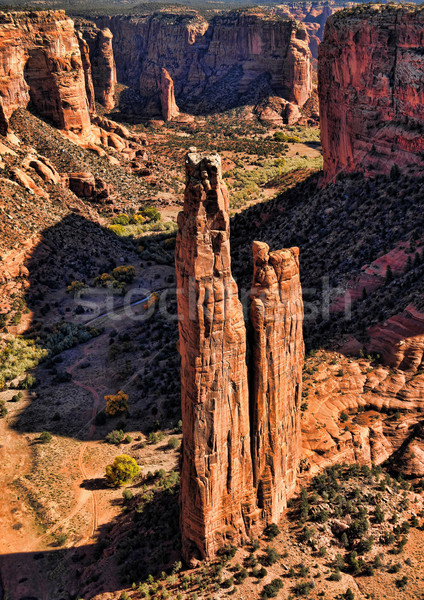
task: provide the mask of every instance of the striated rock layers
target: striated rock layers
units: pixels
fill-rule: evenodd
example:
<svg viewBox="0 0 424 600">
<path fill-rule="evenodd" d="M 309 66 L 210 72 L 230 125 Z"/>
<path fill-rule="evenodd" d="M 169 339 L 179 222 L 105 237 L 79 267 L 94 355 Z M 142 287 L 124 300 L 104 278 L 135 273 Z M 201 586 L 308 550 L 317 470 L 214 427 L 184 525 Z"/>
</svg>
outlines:
<svg viewBox="0 0 424 600">
<path fill-rule="evenodd" d="M 89 49 L 89 58 L 92 69 L 92 77 L 95 99 L 109 110 L 113 109 L 115 105 L 115 99 L 114 97 L 117 79 L 116 74 L 116 69 L 112 44 L 113 35 L 109 29 L 100 29 L 93 24 L 85 21 L 77 24 L 82 37 L 87 44 Z"/>
<path fill-rule="evenodd" d="M 246 332 L 236 284 L 231 273 L 230 262 L 228 193 L 221 177 L 221 163 L 218 155 L 206 156 L 191 151 L 186 158 L 187 183 L 183 211 L 179 214 L 176 259 L 181 365 L 183 440 L 181 475 L 181 525 L 184 557 L 189 561 L 193 556 L 212 557 L 225 542 L 237 543 L 256 533 L 259 527 L 278 519 L 294 484 L 297 468 L 300 425 L 296 407 L 301 385 L 299 376 L 303 361 L 303 348 L 301 324 L 302 306 L 296 250 L 271 253 L 275 260 L 274 280 L 258 282 L 261 276 L 256 271 L 254 288 L 257 293 L 254 301 L 258 306 L 252 309 L 256 334 L 254 376 L 257 383 L 249 398 L 249 391 L 246 361 Z M 269 377 L 272 391 L 264 390 L 264 377 Z M 269 333 L 269 342 L 276 354 L 274 358 L 266 347 Z M 263 320 L 258 316 L 261 311 L 259 302 L 263 303 Z"/>
<path fill-rule="evenodd" d="M 147 113 L 163 114 L 159 70 L 165 68 L 175 87 L 176 103 L 185 111 L 196 112 L 225 109 L 250 102 L 254 103 L 266 96 L 279 96 L 297 105 L 302 105 L 310 95 L 312 87 L 309 43 L 307 31 L 302 24 L 258 11 L 244 11 L 227 12 L 208 21 L 194 11 L 177 13 L 162 12 L 140 17 L 101 17 L 96 20 L 100 27 L 108 27 L 114 35 L 114 49 L 118 75 L 121 81 L 138 90 L 145 101 Z"/>
<path fill-rule="evenodd" d="M 191 152 L 186 159 L 187 184 L 183 209 L 178 218 L 179 231 L 177 239 L 176 264 L 180 337 L 183 437 L 181 484 L 182 507 L 181 518 L 183 545 L 186 557 L 190 557 L 197 546 L 202 556 L 213 556 L 224 540 L 231 539 L 236 543 L 247 536 L 253 519 L 254 505 L 250 444 L 247 368 L 245 360 L 246 348 L 246 335 L 242 309 L 230 267 L 229 222 L 229 204 L 227 191 L 222 181 L 219 156 L 204 157 Z"/>
<path fill-rule="evenodd" d="M 253 357 L 252 380 L 253 384 L 252 407 L 252 452 L 254 483 L 257 493 L 258 506 L 262 509 L 267 522 L 276 522 L 287 503 L 287 499 L 294 490 L 301 446 L 299 409 L 301 396 L 304 349 L 302 328 L 303 324 L 303 306 L 299 272 L 299 252 L 297 248 L 270 252 L 267 243 L 253 242 L 254 277 L 251 293 L 251 320 L 253 327 Z"/>
<path fill-rule="evenodd" d="M 319 87 L 321 130 L 325 177 L 328 182 L 340 172 L 349 172 L 361 170 L 368 174 L 387 173 L 395 165 L 411 174 L 421 175 L 424 159 L 424 139 L 422 132 L 424 121 L 424 58 L 422 50 L 424 43 L 424 8 L 410 5 L 379 4 L 339 11 L 328 19 L 323 42 L 320 46 L 319 61 Z"/>
<path fill-rule="evenodd" d="M 5 134 L 8 130 L 8 121 L 14 110 L 20 107 L 24 108 L 31 102 L 39 114 L 52 120 L 57 127 L 63 130 L 79 134 L 90 128 L 89 103 L 87 99 L 84 73 L 80 51 L 72 20 L 66 17 L 63 11 L 43 11 L 27 13 L 1 13 L 0 18 L 0 47 L 2 60 L 0 62 L 0 133 Z"/>
</svg>

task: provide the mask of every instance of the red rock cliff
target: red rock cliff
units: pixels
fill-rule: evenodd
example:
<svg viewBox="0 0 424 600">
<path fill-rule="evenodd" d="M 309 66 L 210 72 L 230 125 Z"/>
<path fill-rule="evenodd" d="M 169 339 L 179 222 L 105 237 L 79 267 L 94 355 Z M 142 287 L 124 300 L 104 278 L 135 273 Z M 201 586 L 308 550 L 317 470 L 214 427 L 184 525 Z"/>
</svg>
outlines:
<svg viewBox="0 0 424 600">
<path fill-rule="evenodd" d="M 295 248 L 270 252 L 267 243 L 253 242 L 254 277 L 251 293 L 252 302 L 250 316 L 253 327 L 252 396 L 252 452 L 254 483 L 257 493 L 258 506 L 262 509 L 266 522 L 278 522 L 280 515 L 295 487 L 301 449 L 300 410 L 304 350 L 302 326 L 303 322 L 303 304 L 299 273 L 299 250 Z"/>
<path fill-rule="evenodd" d="M 44 11 L 27 13 L 1 13 L 0 18 L 0 113 L 1 134 L 7 131 L 8 121 L 13 111 L 19 107 L 25 108 L 31 101 L 39 114 L 52 120 L 58 128 L 78 134 L 88 130 L 90 126 L 89 107 L 85 89 L 85 80 L 80 51 L 72 20 L 66 17 L 64 11 Z"/>
<path fill-rule="evenodd" d="M 238 298 L 237 286 L 231 274 L 230 262 L 228 193 L 221 177 L 221 161 L 218 155 L 206 156 L 191 152 L 186 157 L 186 187 L 183 211 L 179 214 L 176 253 L 176 265 L 180 338 L 183 436 L 181 475 L 181 521 L 183 552 L 187 560 L 196 555 L 212 557 L 227 540 L 236 544 L 249 535 L 255 514 L 250 445 L 248 390 L 246 359 L 246 334 L 241 303 Z"/>
<path fill-rule="evenodd" d="M 92 23 L 88 23 L 85 21 L 78 24 L 80 30 L 84 39 L 88 43 L 90 60 L 92 67 L 94 92 L 96 100 L 110 111 L 115 105 L 115 99 L 114 97 L 116 85 L 116 69 L 112 44 L 113 35 L 109 29 L 99 29 Z"/>
<path fill-rule="evenodd" d="M 309 42 L 307 32 L 302 24 L 258 11 L 228 12 L 207 21 L 193 10 L 188 13 L 174 13 L 164 12 L 144 17 L 106 17 L 97 19 L 98 25 L 109 27 L 114 35 L 115 43 L 114 48 L 118 74 L 121 81 L 139 89 L 150 112 L 154 108 L 160 113 L 159 93 L 156 74 L 158 68 L 165 68 L 174 82 L 176 102 L 184 110 L 206 110 L 227 108 L 246 101 L 248 96 L 253 103 L 263 95 L 278 96 L 301 106 L 307 100 L 312 90 Z"/>
<path fill-rule="evenodd" d="M 394 164 L 412 174 L 421 174 L 424 161 L 424 139 L 422 132 L 424 121 L 424 61 L 422 50 L 424 43 L 424 10 L 414 5 L 378 5 L 356 7 L 338 12 L 327 21 L 323 42 L 320 46 L 319 61 L 319 88 L 322 144 L 323 148 L 325 177 L 328 182 L 340 171 L 348 172 L 362 170 L 370 174 L 389 171 Z"/>
</svg>

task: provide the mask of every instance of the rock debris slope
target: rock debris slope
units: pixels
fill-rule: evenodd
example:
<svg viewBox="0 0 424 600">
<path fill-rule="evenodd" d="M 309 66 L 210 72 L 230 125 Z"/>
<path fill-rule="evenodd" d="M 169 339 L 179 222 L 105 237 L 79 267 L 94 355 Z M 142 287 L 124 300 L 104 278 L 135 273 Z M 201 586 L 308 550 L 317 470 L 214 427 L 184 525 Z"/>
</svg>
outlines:
<svg viewBox="0 0 424 600">
<path fill-rule="evenodd" d="M 296 249 L 271 253 L 274 277 L 262 278 L 258 270 L 266 271 L 266 265 L 258 265 L 255 274 L 255 297 L 252 312 L 256 336 L 254 374 L 256 382 L 254 395 L 249 399 L 246 359 L 246 332 L 236 284 L 231 273 L 230 261 L 228 192 L 222 180 L 220 156 L 201 155 L 194 151 L 188 154 L 186 161 L 186 185 L 184 209 L 179 215 L 176 257 L 181 366 L 183 435 L 183 449 L 181 473 L 181 520 L 183 552 L 187 560 L 196 555 L 212 557 L 225 542 L 238 543 L 267 523 L 277 521 L 294 484 L 297 469 L 300 430 L 298 409 L 303 359 L 302 318 L 303 312 Z M 271 386 L 267 391 L 264 380 L 269 377 Z M 273 349 L 267 350 L 268 340 Z M 271 297 L 278 290 L 277 297 Z"/>
</svg>

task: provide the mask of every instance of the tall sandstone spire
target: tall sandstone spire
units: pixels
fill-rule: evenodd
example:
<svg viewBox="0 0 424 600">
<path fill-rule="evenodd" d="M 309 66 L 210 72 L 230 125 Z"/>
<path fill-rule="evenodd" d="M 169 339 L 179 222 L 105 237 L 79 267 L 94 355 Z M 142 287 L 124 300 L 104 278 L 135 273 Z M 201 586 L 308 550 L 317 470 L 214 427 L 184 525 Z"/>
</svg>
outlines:
<svg viewBox="0 0 424 600">
<path fill-rule="evenodd" d="M 181 478 L 181 520 L 183 555 L 188 560 L 197 554 L 203 557 L 213 556 L 226 541 L 237 543 L 246 538 L 259 515 L 255 510 L 252 471 L 246 356 L 246 334 L 241 303 L 238 298 L 237 286 L 231 274 L 229 235 L 229 205 L 227 189 L 221 178 L 221 163 L 219 155 L 204 156 L 192 151 L 186 157 L 186 187 L 183 212 L 179 213 L 176 258 L 181 365 L 183 438 Z"/>
<path fill-rule="evenodd" d="M 302 332 L 303 308 L 299 275 L 298 248 L 269 253 L 267 244 L 254 242 L 255 269 L 252 290 L 253 357 L 250 398 L 246 362 L 246 332 L 237 286 L 231 274 L 230 262 L 228 193 L 221 176 L 221 163 L 218 155 L 202 155 L 192 150 L 186 157 L 186 188 L 183 212 L 179 213 L 176 258 L 181 365 L 183 440 L 181 475 L 181 523 L 183 554 L 187 561 L 196 556 L 213 557 L 224 543 L 236 544 L 254 534 L 267 523 L 277 522 L 295 485 L 300 445 L 299 405 L 303 359 L 303 343 Z"/>
<path fill-rule="evenodd" d="M 303 319 L 303 305 L 299 273 L 299 249 L 293 248 L 270 252 L 267 243 L 253 242 L 254 274 L 251 295 L 250 319 L 253 327 L 252 394 L 252 454 L 254 485 L 257 491 L 257 501 L 266 522 L 277 522 L 290 494 L 294 491 L 301 444 L 299 408 L 300 404 L 304 350 L 302 329 Z"/>
</svg>

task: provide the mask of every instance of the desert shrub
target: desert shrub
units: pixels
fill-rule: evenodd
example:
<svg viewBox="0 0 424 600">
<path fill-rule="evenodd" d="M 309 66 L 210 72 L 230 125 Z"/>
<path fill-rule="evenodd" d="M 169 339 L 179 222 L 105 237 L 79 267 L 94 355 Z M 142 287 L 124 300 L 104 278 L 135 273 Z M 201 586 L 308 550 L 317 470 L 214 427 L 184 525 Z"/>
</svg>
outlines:
<svg viewBox="0 0 424 600">
<path fill-rule="evenodd" d="M 153 445 L 157 444 L 159 440 L 158 437 L 157 433 L 153 432 L 151 432 L 148 437 L 148 443 Z"/>
<path fill-rule="evenodd" d="M 167 447 L 171 449 L 177 449 L 180 445 L 180 443 L 178 439 L 174 437 L 172 437 L 168 440 Z"/>
<path fill-rule="evenodd" d="M 265 555 L 261 557 L 260 562 L 266 566 L 270 566 L 275 563 L 281 558 L 279 553 L 273 548 L 269 546 L 268 546 L 265 551 Z"/>
<path fill-rule="evenodd" d="M 273 598 L 277 596 L 279 591 L 279 590 L 283 588 L 283 583 L 281 579 L 279 578 L 275 578 L 269 584 L 265 585 L 262 591 L 262 598 L 265 600 L 269 598 Z"/>
<path fill-rule="evenodd" d="M 329 579 L 331 581 L 336 581 L 336 582 L 340 581 L 342 577 L 341 574 L 340 569 L 337 568 L 334 572 L 330 574 Z"/>
<path fill-rule="evenodd" d="M 264 533 L 266 537 L 270 540 L 271 540 L 278 536 L 280 532 L 280 530 L 276 524 L 272 523 L 265 528 Z"/>
<path fill-rule="evenodd" d="M 5 401 L 4 400 L 0 400 L 0 418 L 4 418 L 7 415 L 8 411 L 5 405 Z"/>
<path fill-rule="evenodd" d="M 116 280 L 120 282 L 127 283 L 132 283 L 135 278 L 135 270 L 134 266 L 130 265 L 123 266 L 125 265 L 114 268 L 112 272 L 112 277 Z"/>
<path fill-rule="evenodd" d="M 67 286 L 67 292 L 74 295 L 80 295 L 83 291 L 84 290 L 88 289 L 88 285 L 81 281 L 72 281 L 70 285 Z"/>
<path fill-rule="evenodd" d="M 52 435 L 51 433 L 47 431 L 43 431 L 40 435 L 39 438 L 40 442 L 41 442 L 44 444 L 50 443 L 52 439 Z"/>
<path fill-rule="evenodd" d="M 114 395 L 108 395 L 103 398 L 106 400 L 106 407 L 105 411 L 107 415 L 111 416 L 115 416 L 120 413 L 128 412 L 128 395 L 121 390 Z"/>
<path fill-rule="evenodd" d="M 122 494 L 124 501 L 127 502 L 134 498 L 132 491 L 128 489 L 124 489 Z"/>
<path fill-rule="evenodd" d="M 123 225 L 117 224 L 113 224 L 108 226 L 108 230 L 120 237 L 126 236 L 125 235 L 126 233 L 125 228 Z"/>
<path fill-rule="evenodd" d="M 106 442 L 108 443 L 117 445 L 121 443 L 124 439 L 124 434 L 123 430 L 114 430 L 107 434 L 106 438 Z"/>
<path fill-rule="evenodd" d="M 130 218 L 127 214 L 123 213 L 121 213 L 114 218 L 112 222 L 115 225 L 121 225 L 125 226 L 129 224 L 130 220 Z"/>
<path fill-rule="evenodd" d="M 262 578 L 266 577 L 267 573 L 268 573 L 266 569 L 263 567 L 262 567 L 258 569 L 254 568 L 252 571 L 252 575 L 258 579 L 262 579 Z"/>
<path fill-rule="evenodd" d="M 140 468 L 134 459 L 127 455 L 123 454 L 117 456 L 111 465 L 110 463 L 106 468 L 106 479 L 112 484 L 117 487 L 129 484 L 139 472 Z"/>
<path fill-rule="evenodd" d="M 27 374 L 23 380 L 18 384 L 19 389 L 24 389 L 26 390 L 34 388 L 37 384 L 38 383 L 36 377 L 30 374 Z"/>
<path fill-rule="evenodd" d="M 296 584 L 292 589 L 293 593 L 298 597 L 303 596 L 307 596 L 314 586 L 313 582 L 303 582 Z"/>
<path fill-rule="evenodd" d="M 141 214 L 147 219 L 154 222 L 159 221 L 160 221 L 161 217 L 160 211 L 154 207 L 150 207 L 143 209 Z"/>
</svg>

